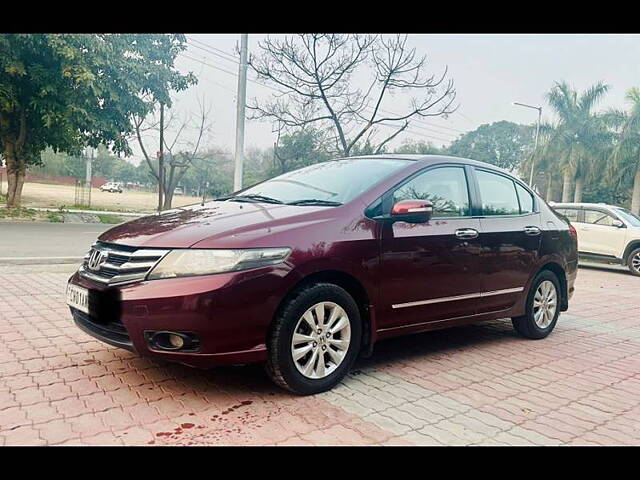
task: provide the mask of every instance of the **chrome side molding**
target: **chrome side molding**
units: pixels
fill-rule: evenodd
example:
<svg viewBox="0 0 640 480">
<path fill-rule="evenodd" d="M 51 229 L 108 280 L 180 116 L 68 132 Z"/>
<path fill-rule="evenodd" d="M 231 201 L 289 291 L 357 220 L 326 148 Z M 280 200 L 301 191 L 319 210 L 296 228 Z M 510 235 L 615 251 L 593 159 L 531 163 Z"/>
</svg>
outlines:
<svg viewBox="0 0 640 480">
<path fill-rule="evenodd" d="M 513 293 L 517 293 L 523 291 L 525 287 L 515 287 L 513 288 L 505 289 L 461 295 L 456 296 L 442 297 L 426 300 L 397 304 L 393 304 L 391 308 L 396 309 L 431 304 L 462 300 L 492 296 Z"/>
</svg>

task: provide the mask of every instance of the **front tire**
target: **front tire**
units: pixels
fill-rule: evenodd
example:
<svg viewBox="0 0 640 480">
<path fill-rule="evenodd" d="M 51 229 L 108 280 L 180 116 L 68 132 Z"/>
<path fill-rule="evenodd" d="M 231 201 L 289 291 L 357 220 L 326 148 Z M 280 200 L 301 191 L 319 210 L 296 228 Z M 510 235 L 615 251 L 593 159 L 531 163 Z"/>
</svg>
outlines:
<svg viewBox="0 0 640 480">
<path fill-rule="evenodd" d="M 640 248 L 637 248 L 630 253 L 627 260 L 627 265 L 631 273 L 636 276 L 640 276 Z"/>
<path fill-rule="evenodd" d="M 355 361 L 360 348 L 362 331 L 360 314 L 357 304 L 348 292 L 339 286 L 328 283 L 318 283 L 300 289 L 288 299 L 274 320 L 267 343 L 268 355 L 266 370 L 271 379 L 278 385 L 298 395 L 307 395 L 319 393 L 331 389 L 344 378 Z"/>
<path fill-rule="evenodd" d="M 543 270 L 534 278 L 529 291 L 526 302 L 526 312 L 524 316 L 520 317 L 512 318 L 512 323 L 516 331 L 524 337 L 531 339 L 542 339 L 549 335 L 553 330 L 556 324 L 560 311 L 561 288 L 557 276 L 552 272 L 547 270 Z"/>
</svg>

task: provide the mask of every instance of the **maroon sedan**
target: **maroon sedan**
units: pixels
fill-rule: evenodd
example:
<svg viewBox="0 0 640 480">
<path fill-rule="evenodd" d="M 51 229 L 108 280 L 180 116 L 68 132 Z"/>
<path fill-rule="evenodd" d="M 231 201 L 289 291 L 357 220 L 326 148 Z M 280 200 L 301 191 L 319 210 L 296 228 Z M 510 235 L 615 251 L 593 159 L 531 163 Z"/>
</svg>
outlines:
<svg viewBox="0 0 640 480">
<path fill-rule="evenodd" d="M 370 354 L 376 341 L 389 337 L 499 318 L 511 318 L 515 329 L 526 338 L 540 339 L 552 332 L 561 311 L 567 310 L 577 271 L 576 233 L 569 223 L 552 211 L 542 199 L 519 180 L 500 169 L 481 162 L 445 156 L 381 155 L 324 162 L 285 174 L 208 203 L 175 209 L 122 224 L 102 234 L 68 284 L 68 300 L 75 323 L 89 334 L 109 344 L 147 355 L 201 367 L 265 361 L 268 373 L 277 384 L 301 395 L 327 391 L 342 379 L 360 353 Z"/>
</svg>

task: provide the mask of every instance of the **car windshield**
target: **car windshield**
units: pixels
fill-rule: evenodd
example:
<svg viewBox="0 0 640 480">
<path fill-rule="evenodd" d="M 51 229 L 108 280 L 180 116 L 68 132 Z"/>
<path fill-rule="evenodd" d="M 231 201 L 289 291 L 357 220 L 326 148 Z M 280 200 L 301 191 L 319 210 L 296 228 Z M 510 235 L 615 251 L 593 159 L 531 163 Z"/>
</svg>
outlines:
<svg viewBox="0 0 640 480">
<path fill-rule="evenodd" d="M 409 164 L 411 160 L 391 159 L 344 159 L 315 164 L 301 169 L 286 173 L 256 185 L 229 198 L 229 200 L 239 199 L 303 205 L 317 205 L 336 206 L 350 201 L 396 171 Z"/>
<path fill-rule="evenodd" d="M 626 222 L 635 227 L 640 227 L 640 217 L 632 212 L 624 208 L 616 207 L 614 210 L 619 216 L 623 218 Z"/>
</svg>

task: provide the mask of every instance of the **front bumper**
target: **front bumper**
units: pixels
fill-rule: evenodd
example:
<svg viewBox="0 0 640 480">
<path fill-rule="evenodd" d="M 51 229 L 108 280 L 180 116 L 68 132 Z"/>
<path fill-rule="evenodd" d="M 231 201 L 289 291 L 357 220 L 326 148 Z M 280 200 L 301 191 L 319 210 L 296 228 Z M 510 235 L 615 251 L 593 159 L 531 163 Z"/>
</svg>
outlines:
<svg viewBox="0 0 640 480">
<path fill-rule="evenodd" d="M 77 326 L 90 335 L 106 343 L 144 355 L 204 368 L 217 365 L 254 363 L 266 360 L 266 340 L 269 325 L 284 294 L 295 281 L 287 263 L 252 270 L 204 276 L 147 281 L 116 287 L 106 287 L 83 278 L 76 273 L 68 281 L 90 290 L 90 316 L 72 308 L 71 312 Z M 198 351 L 162 351 L 148 343 L 148 333 L 155 331 L 193 332 L 199 339 Z"/>
<path fill-rule="evenodd" d="M 121 322 L 107 322 L 99 321 L 98 319 L 78 310 L 71 308 L 71 312 L 75 323 L 79 328 L 90 335 L 107 344 L 135 352 L 133 344 L 125 327 Z"/>
</svg>

